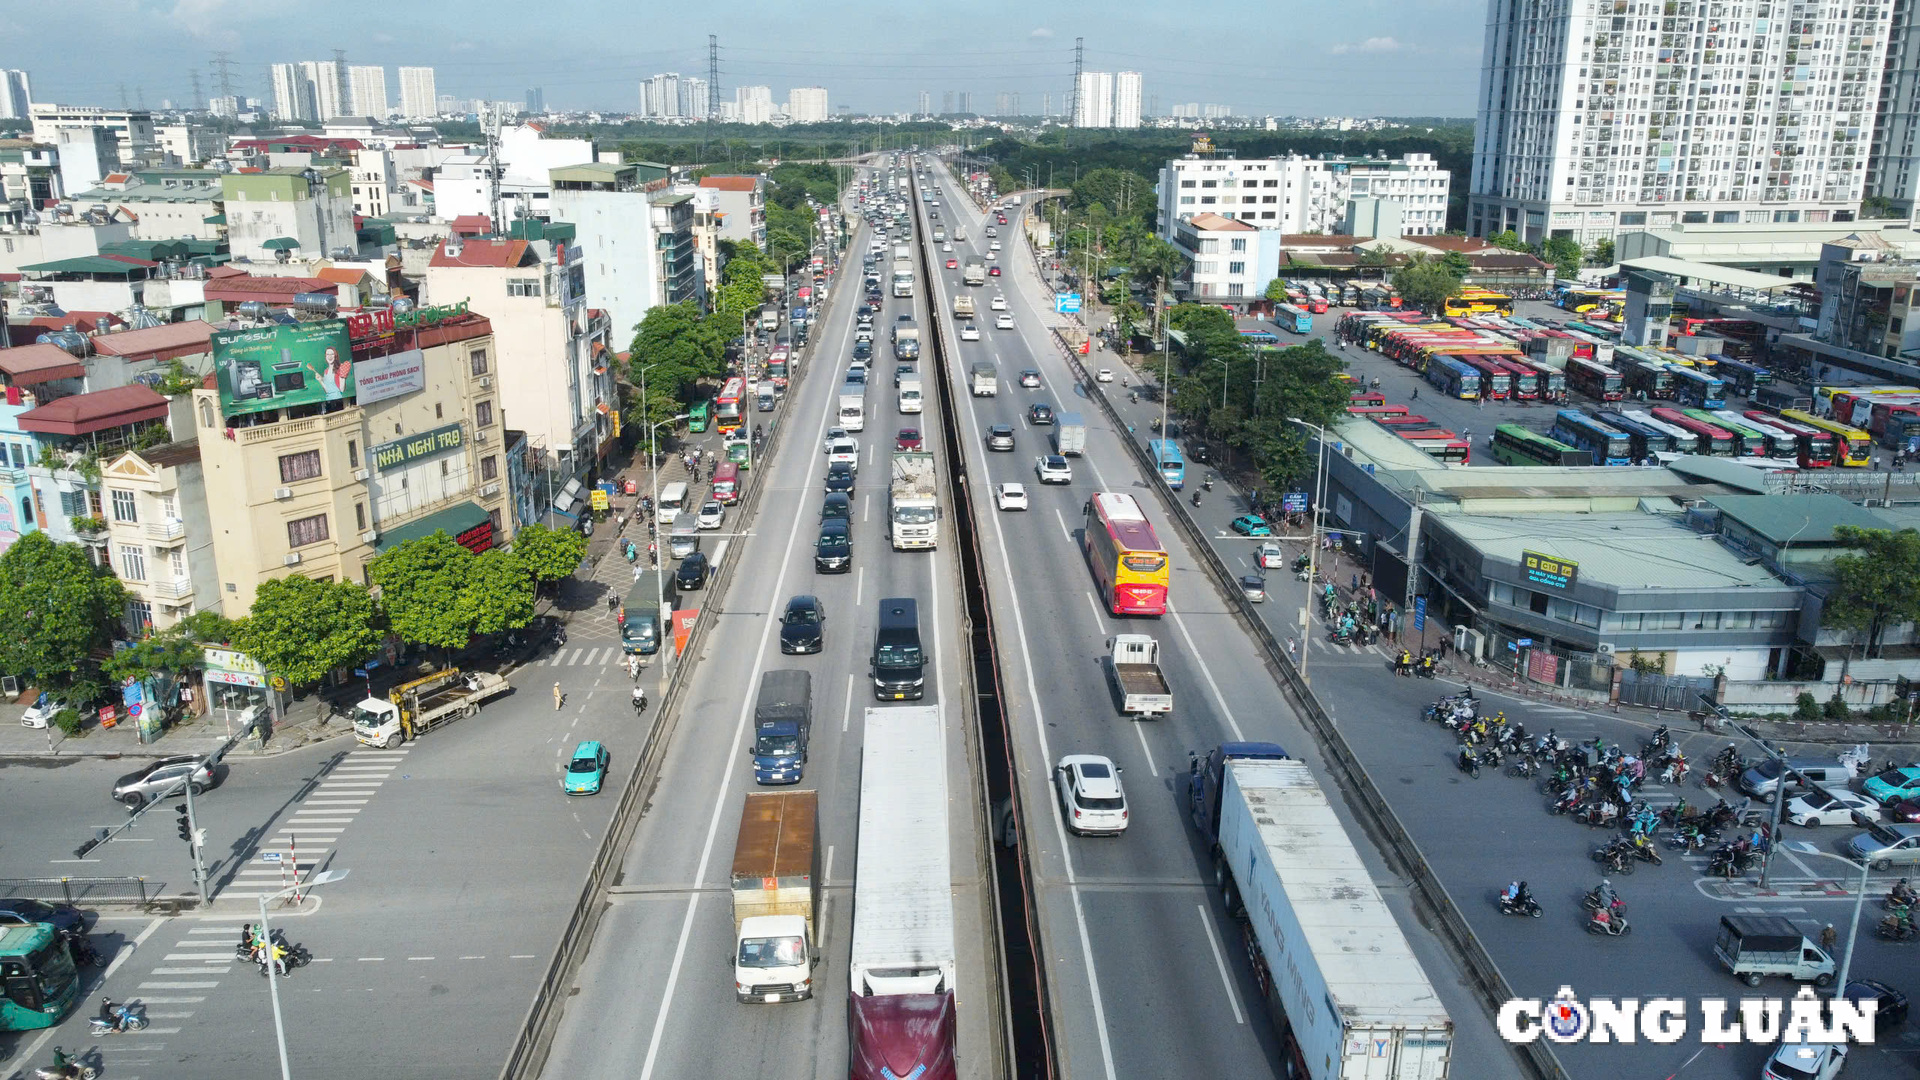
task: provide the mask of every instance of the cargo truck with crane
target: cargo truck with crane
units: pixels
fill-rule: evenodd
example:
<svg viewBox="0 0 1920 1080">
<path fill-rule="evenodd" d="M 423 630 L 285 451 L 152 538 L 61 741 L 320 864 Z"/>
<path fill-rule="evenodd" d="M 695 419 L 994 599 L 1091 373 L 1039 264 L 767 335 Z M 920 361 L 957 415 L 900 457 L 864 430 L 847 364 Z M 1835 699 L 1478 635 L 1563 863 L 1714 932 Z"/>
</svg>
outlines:
<svg viewBox="0 0 1920 1080">
<path fill-rule="evenodd" d="M 1454 1025 L 1321 788 L 1305 764 L 1288 758 L 1275 744 L 1228 743 L 1192 763 L 1189 780 L 1189 815 L 1210 845 L 1225 908 L 1241 924 L 1258 994 L 1274 1020 L 1285 1074 L 1315 1080 L 1446 1080 L 1449 1074 Z"/>
<path fill-rule="evenodd" d="M 446 668 L 395 687 L 385 698 L 367 697 L 356 706 L 353 713 L 354 734 L 360 744 L 392 749 L 444 723 L 476 714 L 483 703 L 512 689 L 502 676 L 486 672 L 463 673 L 457 668 Z"/>
</svg>

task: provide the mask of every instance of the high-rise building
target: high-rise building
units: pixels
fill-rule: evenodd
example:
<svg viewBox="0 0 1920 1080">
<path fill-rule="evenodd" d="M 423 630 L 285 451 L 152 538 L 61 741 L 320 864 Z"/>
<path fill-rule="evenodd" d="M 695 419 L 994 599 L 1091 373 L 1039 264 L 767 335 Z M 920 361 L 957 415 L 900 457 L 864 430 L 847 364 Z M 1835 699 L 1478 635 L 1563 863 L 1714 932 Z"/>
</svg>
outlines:
<svg viewBox="0 0 1920 1080">
<path fill-rule="evenodd" d="M 371 117 L 377 120 L 384 119 L 390 110 L 384 66 L 374 65 L 354 65 L 349 68 L 353 115 Z"/>
<path fill-rule="evenodd" d="M 642 115 L 651 118 L 668 118 L 682 116 L 681 77 L 676 73 L 661 73 L 642 81 Z"/>
<path fill-rule="evenodd" d="M 830 115 L 827 90 L 822 87 L 795 87 L 790 90 L 788 108 L 789 119 L 796 123 L 824 123 Z"/>
<path fill-rule="evenodd" d="M 344 100 L 340 64 L 331 60 L 301 62 L 298 66 L 301 76 L 310 84 L 315 110 L 314 118 L 324 122 L 349 113 L 352 102 Z"/>
<path fill-rule="evenodd" d="M 1050 117 L 1053 113 L 1050 92 L 1043 93 L 1041 115 L 1044 117 Z"/>
<path fill-rule="evenodd" d="M 931 95 L 929 91 L 923 90 L 918 93 L 918 98 L 916 115 L 927 115 L 931 114 Z"/>
<path fill-rule="evenodd" d="M 954 91 L 943 91 L 941 112 L 944 116 L 954 113 Z"/>
<path fill-rule="evenodd" d="M 318 119 L 312 85 L 304 76 L 299 65 L 290 63 L 275 63 L 270 68 L 274 97 L 273 119 L 292 121 Z"/>
<path fill-rule="evenodd" d="M 1113 72 L 1082 71 L 1076 87 L 1074 122 L 1075 128 L 1109 128 L 1114 126 L 1113 99 Z"/>
<path fill-rule="evenodd" d="M 402 114 L 409 119 L 425 119 L 440 114 L 435 78 L 435 69 L 431 67 L 409 66 L 398 68 L 400 82 Z"/>
<path fill-rule="evenodd" d="M 1893 15 L 1877 116 L 1875 120 L 1866 177 L 1866 195 L 1886 199 L 1893 210 L 1911 221 L 1920 220 L 1920 156 L 1915 147 L 1916 136 L 1920 134 L 1920 21 L 1911 5 L 1896 5 Z"/>
<path fill-rule="evenodd" d="M 1137 128 L 1141 126 L 1142 76 L 1138 71 L 1122 71 L 1115 74 L 1112 121 L 1115 128 Z"/>
<path fill-rule="evenodd" d="M 544 90 L 540 87 L 534 87 L 527 90 L 525 97 L 525 110 L 528 114 L 537 115 L 543 115 L 546 111 L 546 105 L 544 99 Z"/>
<path fill-rule="evenodd" d="M 6 69 L 0 72 L 0 118 L 13 119 L 28 119 L 30 115 L 31 96 L 30 77 L 28 71 L 16 69 Z"/>
<path fill-rule="evenodd" d="M 1010 116 L 1010 96 L 1008 92 L 1002 91 L 995 94 L 995 101 L 994 116 Z"/>
<path fill-rule="evenodd" d="M 1586 0 L 1489 0 L 1467 225 L 1475 236 L 1512 230 L 1530 244 L 1561 236 L 1587 245 L 1629 231 L 1688 223 L 1758 223 L 1852 220 L 1863 195 L 1867 155 L 1886 58 L 1892 4 L 1806 0 L 1787 11 L 1769 0 L 1735 0 L 1714 4 L 1631 4 L 1632 18 Z"/>
<path fill-rule="evenodd" d="M 437 94 L 435 100 L 437 115 L 459 115 L 473 112 L 473 102 L 467 99 L 461 99 L 449 94 Z"/>
<path fill-rule="evenodd" d="M 743 86 L 736 89 L 736 98 L 740 113 L 740 122 L 747 124 L 765 124 L 771 121 L 773 113 L 773 106 L 770 86 Z"/>
<path fill-rule="evenodd" d="M 973 109 L 971 99 L 971 93 L 968 91 L 960 91 L 957 95 L 957 108 L 959 113 L 963 115 L 969 115 L 973 114 Z"/>
<path fill-rule="evenodd" d="M 707 79 L 700 77 L 687 77 L 680 81 L 680 114 L 685 117 L 700 118 L 704 119 L 709 113 L 709 85 Z"/>
<path fill-rule="evenodd" d="M 241 99 L 236 96 L 227 95 L 214 97 L 209 100 L 209 111 L 212 116 L 225 118 L 237 118 L 241 108 Z"/>
</svg>

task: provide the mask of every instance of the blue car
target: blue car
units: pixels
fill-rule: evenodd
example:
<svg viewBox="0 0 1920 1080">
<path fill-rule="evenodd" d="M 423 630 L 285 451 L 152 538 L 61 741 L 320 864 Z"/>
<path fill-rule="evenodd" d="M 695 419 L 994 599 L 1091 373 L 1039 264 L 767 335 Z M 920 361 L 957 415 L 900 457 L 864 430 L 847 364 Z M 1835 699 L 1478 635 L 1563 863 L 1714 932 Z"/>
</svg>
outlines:
<svg viewBox="0 0 1920 1080">
<path fill-rule="evenodd" d="M 1888 769 L 1864 781 L 1862 790 L 1865 794 L 1879 801 L 1884 805 L 1911 798 L 1920 797 L 1920 765 Z"/>
<path fill-rule="evenodd" d="M 1252 514 L 1246 514 L 1233 519 L 1230 525 L 1230 529 L 1237 534 L 1250 537 L 1266 537 L 1272 535 L 1270 526 L 1261 516 Z"/>
<path fill-rule="evenodd" d="M 579 743 L 563 777 L 563 789 L 567 795 L 589 795 L 598 793 L 603 785 L 610 762 L 609 753 L 599 741 L 590 740 Z"/>
</svg>

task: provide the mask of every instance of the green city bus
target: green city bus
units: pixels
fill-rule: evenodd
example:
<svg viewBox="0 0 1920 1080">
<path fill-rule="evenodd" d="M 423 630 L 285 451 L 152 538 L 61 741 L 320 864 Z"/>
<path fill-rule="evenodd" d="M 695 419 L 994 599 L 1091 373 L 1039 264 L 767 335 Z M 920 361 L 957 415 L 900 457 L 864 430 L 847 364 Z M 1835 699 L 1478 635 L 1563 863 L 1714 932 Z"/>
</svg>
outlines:
<svg viewBox="0 0 1920 1080">
<path fill-rule="evenodd" d="M 1519 466 L 1585 466 L 1594 464 L 1591 453 L 1534 432 L 1518 424 L 1502 424 L 1496 428 L 1491 440 L 1491 455 L 1503 464 Z"/>
<path fill-rule="evenodd" d="M 0 1021 L 0 1031 L 19 1031 L 51 1027 L 62 1021 L 72 1009 L 79 995 L 79 977 L 68 947 L 53 926 L 38 923 L 19 925 L 0 925 Z"/>
<path fill-rule="evenodd" d="M 688 428 L 691 433 L 701 433 L 706 431 L 709 425 L 709 418 L 711 407 L 710 399 L 704 399 L 692 404 L 688 410 Z"/>
</svg>

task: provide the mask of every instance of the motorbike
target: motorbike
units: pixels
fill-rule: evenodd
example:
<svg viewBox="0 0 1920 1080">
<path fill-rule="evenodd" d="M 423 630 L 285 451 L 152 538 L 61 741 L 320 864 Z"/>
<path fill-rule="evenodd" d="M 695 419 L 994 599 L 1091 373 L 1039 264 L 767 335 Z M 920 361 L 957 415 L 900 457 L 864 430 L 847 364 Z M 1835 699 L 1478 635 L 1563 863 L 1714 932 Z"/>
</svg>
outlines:
<svg viewBox="0 0 1920 1080">
<path fill-rule="evenodd" d="M 70 954 L 77 964 L 90 967 L 99 967 L 105 962 L 84 934 L 74 933 L 67 937 Z"/>
<path fill-rule="evenodd" d="M 1642 744 L 1641 757 L 1651 759 L 1661 751 L 1671 746 L 1672 738 L 1669 728 L 1664 724 L 1655 731 L 1651 738 Z"/>
<path fill-rule="evenodd" d="M 1583 894 L 1582 902 L 1584 907 L 1590 911 L 1599 911 L 1603 905 L 1600 885 Z M 1623 899 L 1616 895 L 1611 899 L 1610 906 L 1613 917 L 1621 917 L 1625 916 L 1626 906 Z"/>
<path fill-rule="evenodd" d="M 1714 769 L 1710 769 L 1702 774 L 1701 782 L 1704 787 L 1716 791 L 1724 781 L 1722 776 Z"/>
<path fill-rule="evenodd" d="M 1203 490 L 1211 493 L 1215 480 L 1214 476 L 1210 474 L 1203 479 L 1202 486 Z"/>
<path fill-rule="evenodd" d="M 145 1015 L 128 1011 L 124 1004 L 113 1009 L 113 1015 L 89 1017 L 89 1036 L 98 1038 L 116 1034 L 141 1031 L 148 1027 L 150 1022 Z"/>
<path fill-rule="evenodd" d="M 1909 941 L 1920 935 L 1912 920 L 1890 915 L 1883 918 L 1879 924 L 1876 931 L 1879 937 L 1887 940 L 1901 942 Z"/>
<path fill-rule="evenodd" d="M 1574 813 L 1574 819 L 1590 827 L 1609 828 L 1615 824 L 1619 816 L 1617 808 L 1609 801 L 1602 800 L 1582 807 Z"/>
<path fill-rule="evenodd" d="M 1515 900 L 1502 891 L 1498 899 L 1498 905 L 1502 914 L 1506 915 L 1539 918 L 1543 916 L 1543 910 L 1536 900 L 1529 895 Z"/>
<path fill-rule="evenodd" d="M 91 1066 L 69 1059 L 61 1047 L 56 1046 L 53 1051 L 54 1063 L 50 1065 L 37 1067 L 35 1071 L 35 1080 L 94 1080 L 98 1075 L 98 1070 Z"/>
<path fill-rule="evenodd" d="M 1481 765 L 1497 769 L 1501 765 L 1504 755 L 1500 747 L 1496 745 L 1490 745 L 1478 754 L 1478 760 Z"/>
<path fill-rule="evenodd" d="M 1616 874 L 1631 875 L 1636 867 L 1633 857 L 1629 852 L 1612 845 L 1593 850 L 1590 856 L 1606 867 L 1609 872 Z"/>
<path fill-rule="evenodd" d="M 1296 573 L 1305 573 L 1312 564 L 1313 560 L 1310 554 L 1303 552 L 1293 561 L 1292 570 Z"/>
<path fill-rule="evenodd" d="M 1547 811 L 1550 815 L 1562 815 L 1567 814 L 1579 806 L 1580 795 L 1577 789 L 1570 789 L 1548 800 L 1546 807 Z"/>
<path fill-rule="evenodd" d="M 1882 906 L 1890 909 L 1895 908 L 1912 908 L 1916 903 L 1920 903 L 1920 898 L 1912 890 L 1902 891 L 1898 885 L 1882 899 Z"/>
<path fill-rule="evenodd" d="M 648 698 L 643 688 L 635 686 L 631 694 L 632 705 L 636 715 L 643 713 L 648 704 Z"/>
<path fill-rule="evenodd" d="M 1429 656 L 1418 660 L 1414 666 L 1414 673 L 1418 678 L 1436 679 L 1437 665 L 1433 657 Z"/>
<path fill-rule="evenodd" d="M 1536 774 L 1539 766 L 1536 758 L 1530 754 L 1525 754 L 1507 768 L 1509 775 L 1521 778 L 1529 778 Z"/>
<path fill-rule="evenodd" d="M 1468 748 L 1463 748 L 1460 752 L 1456 754 L 1456 766 L 1460 771 L 1468 773 L 1472 778 L 1478 778 L 1480 771 L 1480 763 L 1477 756 Z"/>
<path fill-rule="evenodd" d="M 1646 836 L 1642 835 L 1634 842 L 1627 845 L 1628 850 L 1634 857 L 1658 866 L 1663 864 L 1663 860 L 1656 847 Z"/>
<path fill-rule="evenodd" d="M 1589 933 L 1611 936 L 1624 936 L 1630 933 L 1630 925 L 1625 917 L 1608 915 L 1603 919 L 1603 913 L 1596 911 L 1586 924 L 1586 928 Z"/>
</svg>

